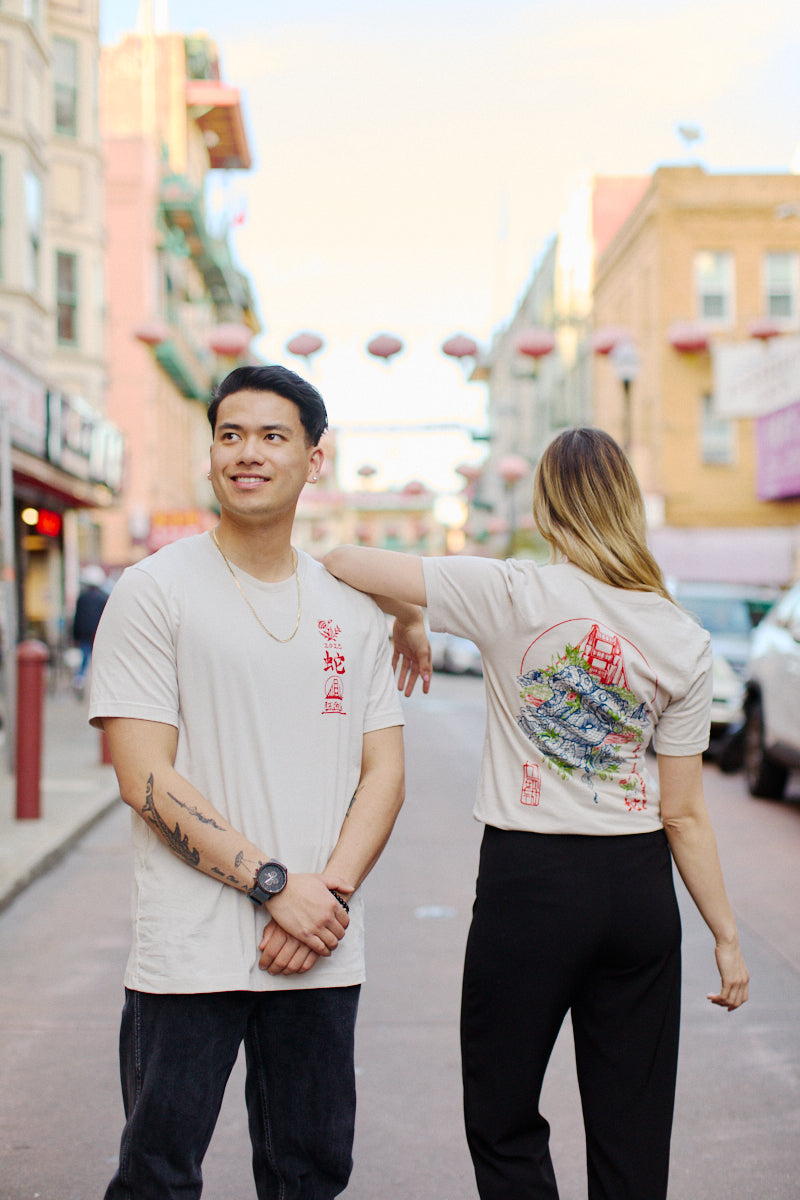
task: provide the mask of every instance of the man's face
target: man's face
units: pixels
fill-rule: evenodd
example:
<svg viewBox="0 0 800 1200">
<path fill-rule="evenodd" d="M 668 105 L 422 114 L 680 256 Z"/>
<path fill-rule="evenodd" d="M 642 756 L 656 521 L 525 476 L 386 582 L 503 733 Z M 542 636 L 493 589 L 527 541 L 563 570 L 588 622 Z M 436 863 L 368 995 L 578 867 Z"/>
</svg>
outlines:
<svg viewBox="0 0 800 1200">
<path fill-rule="evenodd" d="M 297 499 L 305 483 L 319 473 L 323 456 L 320 448 L 309 446 L 296 404 L 272 392 L 244 390 L 226 397 L 219 405 L 214 436 L 210 454 L 212 487 L 223 511 L 241 518 L 273 518 L 283 515 L 293 517 Z"/>
</svg>

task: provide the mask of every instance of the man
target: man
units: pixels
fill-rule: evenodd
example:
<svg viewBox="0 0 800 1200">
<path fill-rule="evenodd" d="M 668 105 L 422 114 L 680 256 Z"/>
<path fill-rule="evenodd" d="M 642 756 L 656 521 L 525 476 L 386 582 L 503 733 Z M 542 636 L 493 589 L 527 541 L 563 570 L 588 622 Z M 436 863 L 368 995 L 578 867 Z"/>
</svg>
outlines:
<svg viewBox="0 0 800 1200">
<path fill-rule="evenodd" d="M 96 638 L 90 720 L 106 730 L 123 800 L 139 815 L 133 823 L 135 881 L 133 945 L 126 972 L 120 1050 L 126 1120 L 117 1170 L 105 1200 L 188 1200 L 201 1194 L 201 1164 L 216 1122 L 227 1078 L 244 1041 L 247 1065 L 246 1097 L 258 1200 L 328 1200 L 345 1189 L 350 1171 L 355 1105 L 353 1034 L 363 966 L 362 883 L 388 839 L 403 798 L 402 712 L 394 685 L 384 618 L 371 601 L 335 580 L 291 543 L 293 516 L 302 487 L 318 479 L 324 455 L 318 444 L 328 419 L 317 389 L 283 367 L 239 367 L 222 382 L 208 411 L 213 435 L 210 478 L 221 509 L 218 528 L 167 547 L 123 573 L 110 598 Z M 423 637 L 420 611 L 405 605 L 398 654 Z"/>
<path fill-rule="evenodd" d="M 98 625 L 109 594 L 105 589 L 106 578 L 102 568 L 95 566 L 86 566 L 82 576 L 82 586 L 75 608 L 72 631 L 74 643 L 80 651 L 81 658 L 72 680 L 72 687 L 79 699 L 83 695 L 92 655 L 93 645 Z"/>
</svg>

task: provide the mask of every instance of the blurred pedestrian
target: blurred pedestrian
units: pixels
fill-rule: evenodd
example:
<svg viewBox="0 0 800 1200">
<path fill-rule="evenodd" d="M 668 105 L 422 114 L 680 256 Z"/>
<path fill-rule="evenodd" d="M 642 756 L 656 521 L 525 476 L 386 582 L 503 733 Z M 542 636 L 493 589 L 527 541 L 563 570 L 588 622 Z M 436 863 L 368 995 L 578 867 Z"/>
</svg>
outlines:
<svg viewBox="0 0 800 1200">
<path fill-rule="evenodd" d="M 76 604 L 73 620 L 72 632 L 73 640 L 80 653 L 80 658 L 72 680 L 72 688 L 80 698 L 83 694 L 91 662 L 94 641 L 99 622 L 108 598 L 106 587 L 106 575 L 100 567 L 89 565 L 82 571 L 81 588 Z"/>
<path fill-rule="evenodd" d="M 258 1199 L 331 1200 L 345 1188 L 351 1169 L 355 1107 L 354 1026 L 364 967 L 362 883 L 384 848 L 403 798 L 402 712 L 395 689 L 384 617 L 370 600 L 338 582 L 290 542 L 296 505 L 303 486 L 317 482 L 324 457 L 319 442 L 328 418 L 318 390 L 292 372 L 274 365 L 237 368 L 222 381 L 209 408 L 212 485 L 221 509 L 217 528 L 166 547 L 127 570 L 113 589 L 96 641 L 90 719 L 106 730 L 122 798 L 141 819 L 133 822 L 135 916 L 121 1033 L 121 1071 L 126 1118 L 117 1170 L 105 1200 L 191 1200 L 201 1195 L 202 1163 L 240 1045 L 246 1049 L 246 1097 Z M 419 625 L 422 611 L 399 605 Z"/>
<path fill-rule="evenodd" d="M 666 1196 L 679 1034 L 681 932 L 669 852 L 714 938 L 720 987 L 707 998 L 730 1012 L 748 999 L 748 978 L 703 796 L 701 758 L 709 737 L 711 686 L 710 636 L 674 603 L 647 545 L 643 498 L 628 460 L 613 439 L 599 430 L 581 427 L 559 434 L 542 455 L 534 480 L 533 515 L 556 560 L 550 565 L 467 557 L 425 558 L 354 547 L 338 548 L 324 559 L 329 571 L 357 588 L 427 606 L 431 627 L 472 639 L 482 651 L 487 705 L 486 737 L 475 815 L 485 826 L 463 981 L 461 1035 L 466 1130 L 481 1200 L 558 1199 L 549 1149 L 549 1125 L 538 1109 L 543 1076 L 559 1029 L 570 1011 L 585 1128 L 590 1200 L 662 1200 Z M 658 780 L 652 776 L 645 754 L 651 739 L 657 754 Z M 404 664 L 408 691 L 420 666 Z"/>
</svg>

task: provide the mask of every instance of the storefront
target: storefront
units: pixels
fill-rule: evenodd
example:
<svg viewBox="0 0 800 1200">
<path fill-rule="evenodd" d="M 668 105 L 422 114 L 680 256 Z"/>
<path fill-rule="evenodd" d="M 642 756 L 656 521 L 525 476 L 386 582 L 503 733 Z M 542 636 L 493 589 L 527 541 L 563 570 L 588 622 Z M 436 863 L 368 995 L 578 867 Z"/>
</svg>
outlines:
<svg viewBox="0 0 800 1200">
<path fill-rule="evenodd" d="M 14 588 L 3 607 L 3 649 L 17 639 L 36 637 L 54 649 L 64 646 L 79 585 L 80 567 L 96 559 L 96 549 L 85 516 L 88 510 L 112 506 L 122 484 L 123 440 L 120 431 L 98 416 L 85 401 L 51 389 L 22 364 L 0 350 L 0 512 L 2 516 L 2 546 L 3 588 Z"/>
</svg>

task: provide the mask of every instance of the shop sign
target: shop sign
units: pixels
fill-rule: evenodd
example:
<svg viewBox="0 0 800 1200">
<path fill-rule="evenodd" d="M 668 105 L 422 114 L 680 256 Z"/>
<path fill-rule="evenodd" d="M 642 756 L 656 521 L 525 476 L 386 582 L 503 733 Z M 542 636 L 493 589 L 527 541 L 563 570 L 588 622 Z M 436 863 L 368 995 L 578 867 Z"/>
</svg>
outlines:
<svg viewBox="0 0 800 1200">
<path fill-rule="evenodd" d="M 47 394 L 45 385 L 23 366 L 0 350 L 0 402 L 9 416 L 11 442 L 16 446 L 39 457 L 44 457 L 45 451 L 47 423 Z"/>
<path fill-rule="evenodd" d="M 116 491 L 121 487 L 122 478 L 124 441 L 121 431 L 99 417 L 85 400 L 51 390 L 47 395 L 47 460 L 55 466 L 79 479 L 103 484 Z"/>
<path fill-rule="evenodd" d="M 202 509 L 190 509 L 186 510 L 175 510 L 157 511 L 152 515 L 150 530 L 147 539 L 147 548 L 151 553 L 164 546 L 185 537 L 205 532 L 215 525 L 217 519 L 210 511 Z"/>
<path fill-rule="evenodd" d="M 757 493 L 760 500 L 773 500 L 800 496 L 800 401 L 760 418 L 756 422 Z"/>
<path fill-rule="evenodd" d="M 800 337 L 786 335 L 775 338 L 765 344 L 757 340 L 712 344 L 714 407 L 717 415 L 724 418 L 753 417 L 773 412 L 800 399 Z"/>
</svg>

